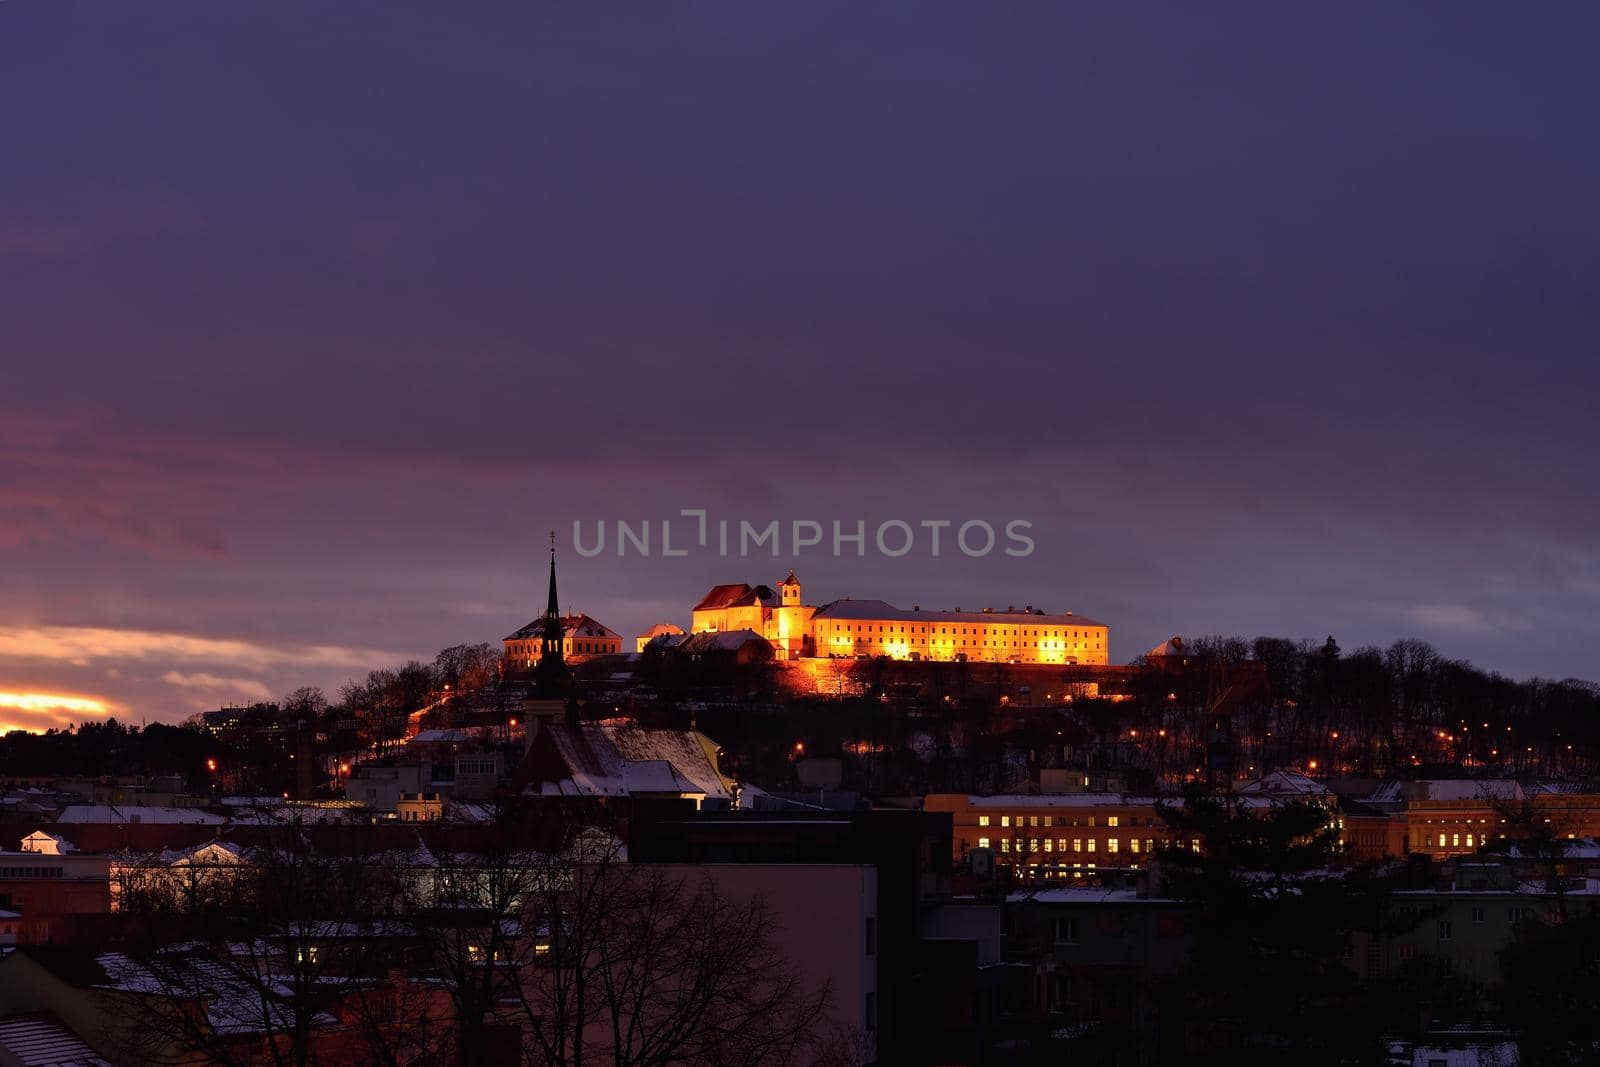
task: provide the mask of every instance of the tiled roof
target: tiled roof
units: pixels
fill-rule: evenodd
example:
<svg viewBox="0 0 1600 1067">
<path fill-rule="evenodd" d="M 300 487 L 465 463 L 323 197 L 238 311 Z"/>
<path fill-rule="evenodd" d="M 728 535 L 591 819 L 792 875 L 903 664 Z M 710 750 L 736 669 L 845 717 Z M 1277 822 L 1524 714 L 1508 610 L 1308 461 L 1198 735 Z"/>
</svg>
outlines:
<svg viewBox="0 0 1600 1067">
<path fill-rule="evenodd" d="M 579 637 L 600 637 L 620 640 L 620 635 L 586 614 L 564 615 L 560 619 L 564 638 Z M 502 640 L 525 640 L 541 636 L 543 632 L 544 617 L 540 616 Z"/>
<path fill-rule="evenodd" d="M 772 589 L 764 585 L 752 587 L 746 583 L 715 585 L 692 610 L 697 611 L 712 610 L 761 604 L 776 606 L 777 596 Z"/>
</svg>

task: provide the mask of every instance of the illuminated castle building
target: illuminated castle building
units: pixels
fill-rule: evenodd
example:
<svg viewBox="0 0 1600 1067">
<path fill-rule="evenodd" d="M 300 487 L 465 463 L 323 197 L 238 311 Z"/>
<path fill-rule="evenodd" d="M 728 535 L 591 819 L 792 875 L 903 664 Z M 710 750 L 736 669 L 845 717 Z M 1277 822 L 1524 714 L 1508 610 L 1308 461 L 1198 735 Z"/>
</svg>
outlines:
<svg viewBox="0 0 1600 1067">
<path fill-rule="evenodd" d="M 749 630 L 768 639 L 778 658 L 887 656 L 893 659 L 1100 665 L 1108 663 L 1109 629 L 1105 624 L 1073 613 L 1048 614 L 1029 605 L 1022 610 L 940 611 L 897 608 L 881 600 L 838 600 L 817 608 L 802 603 L 800 583 L 792 570 L 776 591 L 764 585 L 733 584 L 715 586 L 693 609 L 691 630 L 696 633 Z"/>
</svg>

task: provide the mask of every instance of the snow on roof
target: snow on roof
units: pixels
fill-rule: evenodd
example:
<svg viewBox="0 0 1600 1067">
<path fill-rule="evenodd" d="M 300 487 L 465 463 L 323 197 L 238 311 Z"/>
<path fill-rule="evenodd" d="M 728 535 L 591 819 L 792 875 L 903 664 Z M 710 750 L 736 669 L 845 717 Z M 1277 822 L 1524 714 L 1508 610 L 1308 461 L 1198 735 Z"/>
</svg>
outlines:
<svg viewBox="0 0 1600 1067">
<path fill-rule="evenodd" d="M 222 817 L 196 808 L 184 808 L 75 804 L 63 808 L 56 821 L 62 824 L 183 824 L 220 825 L 227 821 Z"/>
<path fill-rule="evenodd" d="M 844 599 L 827 604 L 817 610 L 813 619 L 880 620 L 900 620 L 904 621 L 1009 624 L 1060 626 L 1105 627 L 1104 623 L 1072 613 L 1048 614 L 1041 611 L 938 611 L 901 609 L 877 599 L 856 600 Z"/>
<path fill-rule="evenodd" d="M 30 1013 L 0 1018 L 0 1061 L 24 1067 L 110 1067 L 110 1062 L 97 1055 L 92 1048 L 52 1016 L 44 1013 Z"/>
<path fill-rule="evenodd" d="M 664 793 L 678 795 L 700 792 L 695 784 L 676 772 L 669 760 L 655 760 L 631 761 L 623 763 L 622 774 L 623 787 L 628 794 Z"/>
<path fill-rule="evenodd" d="M 1419 782 L 1425 791 L 1422 799 L 1436 801 L 1474 800 L 1490 798 L 1495 799 L 1521 799 L 1525 794 L 1520 784 L 1514 780 L 1500 779 L 1432 779 Z"/>
<path fill-rule="evenodd" d="M 564 638 L 580 637 L 593 638 L 611 638 L 619 640 L 621 636 L 588 615 L 580 614 L 560 616 Z M 517 640 L 540 636 L 543 632 L 544 616 L 540 616 L 508 636 L 504 640 Z"/>
<path fill-rule="evenodd" d="M 474 741 L 481 736 L 481 731 L 458 728 L 437 728 L 421 730 L 410 739 L 410 743 L 442 743 Z"/>
<path fill-rule="evenodd" d="M 625 795 L 629 794 L 629 764 L 668 763 L 675 783 L 673 791 L 692 792 L 730 801 L 732 795 L 714 766 L 706 738 L 694 731 L 653 729 L 625 726 L 570 726 L 554 723 L 540 731 L 540 743 L 552 746 L 561 766 L 536 766 L 532 786 L 545 795 Z M 660 768 L 634 771 L 634 781 L 658 786 L 666 781 Z"/>
<path fill-rule="evenodd" d="M 987 796 L 969 796 L 968 802 L 970 808 L 1032 807 L 1148 806 L 1159 802 L 1162 798 L 1107 792 L 1086 793 L 1061 794 L 1018 794 Z M 1181 804 L 1180 800 L 1167 803 Z"/>
<path fill-rule="evenodd" d="M 1297 772 L 1290 770 L 1277 770 L 1239 788 L 1237 792 L 1244 795 L 1280 795 L 1321 796 L 1326 795 L 1328 791 L 1325 785 Z"/>
<path fill-rule="evenodd" d="M 1180 657 L 1188 655 L 1189 651 L 1182 637 L 1175 636 L 1149 650 L 1145 655 L 1149 658 Z"/>
<path fill-rule="evenodd" d="M 705 631 L 686 636 L 679 640 L 666 639 L 672 643 L 668 646 L 689 653 L 700 653 L 716 651 L 736 651 L 752 641 L 765 643 L 766 639 L 751 628 L 725 631 Z"/>
<path fill-rule="evenodd" d="M 1129 886 L 1110 887 L 1097 885 L 1055 887 L 1038 890 L 1021 890 L 1010 893 L 1007 898 L 1009 903 L 1033 902 L 1043 904 L 1112 904 L 1135 903 L 1172 904 L 1178 902 L 1174 899 L 1155 896 L 1140 896 L 1136 888 Z"/>
<path fill-rule="evenodd" d="M 638 637 L 648 639 L 664 635 L 681 635 L 685 631 L 680 627 L 671 623 L 656 623 Z"/>
</svg>

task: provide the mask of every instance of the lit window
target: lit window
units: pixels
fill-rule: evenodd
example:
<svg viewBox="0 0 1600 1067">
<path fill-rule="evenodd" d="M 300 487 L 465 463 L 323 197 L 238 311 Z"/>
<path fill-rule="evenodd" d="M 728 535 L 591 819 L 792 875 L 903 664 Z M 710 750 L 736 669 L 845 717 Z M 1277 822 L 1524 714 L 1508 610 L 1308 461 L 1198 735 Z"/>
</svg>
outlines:
<svg viewBox="0 0 1600 1067">
<path fill-rule="evenodd" d="M 1130 839 L 1130 851 L 1137 853 L 1140 851 L 1140 844 L 1139 839 L 1135 837 Z"/>
<path fill-rule="evenodd" d="M 1106 826 L 1114 828 L 1119 826 L 1119 816 L 1108 816 Z"/>
<path fill-rule="evenodd" d="M 990 847 L 990 839 L 987 837 L 980 837 L 978 840 L 978 847 L 986 849 Z"/>
<path fill-rule="evenodd" d="M 1438 843 L 1441 848 L 1445 847 L 1447 843 L 1447 835 L 1442 832 L 1439 836 L 1439 841 Z"/>
<path fill-rule="evenodd" d="M 1107 840 L 1108 852 L 1114 854 L 1119 852 L 1119 840 L 1114 838 Z"/>
<path fill-rule="evenodd" d="M 1073 851 L 1080 854 L 1083 850 L 1083 843 L 1082 839 L 1073 839 Z"/>
<path fill-rule="evenodd" d="M 1096 852 L 1097 844 L 1096 839 L 1090 838 L 1092 839 L 1088 839 L 1088 852 L 1092 853 Z"/>
<path fill-rule="evenodd" d="M 1044 851 L 1049 852 L 1053 852 L 1053 839 L 1045 838 L 1044 841 Z"/>
<path fill-rule="evenodd" d="M 1008 827 L 1011 825 L 1009 816 L 1003 815 L 1001 818 L 1001 827 Z"/>
<path fill-rule="evenodd" d="M 1010 839 L 1006 838 L 1000 838 L 1001 852 L 1010 852 Z"/>
</svg>

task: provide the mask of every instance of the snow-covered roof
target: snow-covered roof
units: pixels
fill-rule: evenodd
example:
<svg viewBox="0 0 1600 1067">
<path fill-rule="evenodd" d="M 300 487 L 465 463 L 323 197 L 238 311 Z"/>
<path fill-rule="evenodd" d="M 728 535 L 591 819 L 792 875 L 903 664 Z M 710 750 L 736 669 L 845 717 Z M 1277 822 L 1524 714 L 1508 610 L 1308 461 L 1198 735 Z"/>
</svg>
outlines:
<svg viewBox="0 0 1600 1067">
<path fill-rule="evenodd" d="M 1305 796 L 1323 796 L 1329 793 L 1325 785 L 1295 771 L 1280 769 L 1240 787 L 1237 792 L 1244 795 Z"/>
<path fill-rule="evenodd" d="M 1418 782 L 1424 789 L 1423 799 L 1433 801 L 1449 801 L 1495 799 L 1520 799 L 1526 795 L 1521 785 L 1514 780 L 1502 779 L 1431 779 Z"/>
<path fill-rule="evenodd" d="M 195 808 L 185 808 L 76 804 L 63 808 L 56 821 L 65 824 L 169 824 L 220 825 L 227 821 L 223 817 Z"/>
<path fill-rule="evenodd" d="M 1151 806 L 1162 798 L 1147 796 L 1137 796 L 1111 792 L 1087 792 L 1060 794 L 1017 794 L 986 796 L 969 796 L 968 806 L 973 809 L 988 808 L 1036 807 L 1043 808 L 1070 808 L 1104 806 Z M 1177 801 L 1167 801 L 1175 804 L 1182 803 Z"/>
<path fill-rule="evenodd" d="M 110 1061 L 103 1059 L 86 1043 L 52 1016 L 42 1013 L 30 1013 L 0 1018 L 0 1062 L 26 1067 L 110 1067 Z"/>
<path fill-rule="evenodd" d="M 622 796 L 631 794 L 630 784 L 648 785 L 647 792 L 699 793 L 706 797 L 731 800 L 731 793 L 713 762 L 714 745 L 695 731 L 651 729 L 627 726 L 577 726 L 553 724 L 542 729 L 531 756 L 529 788 L 544 795 Z M 555 763 L 542 761 L 541 756 L 553 749 Z"/>
<path fill-rule="evenodd" d="M 603 638 L 620 640 L 620 635 L 586 614 L 562 615 L 560 619 L 564 638 Z M 522 640 L 540 636 L 543 632 L 544 616 L 540 616 L 508 636 L 504 640 Z"/>
</svg>

